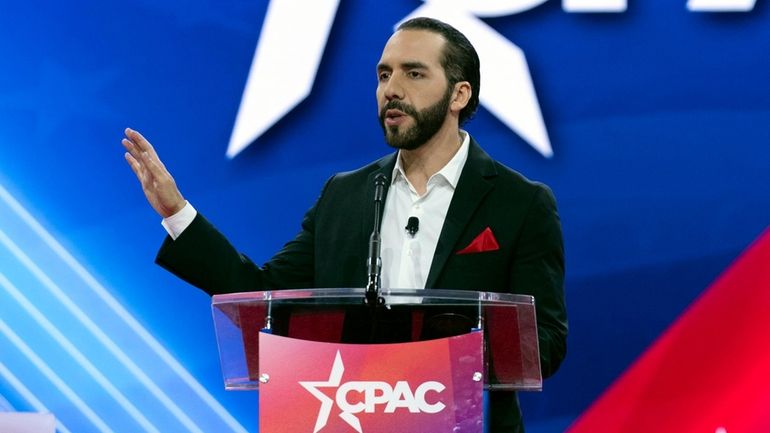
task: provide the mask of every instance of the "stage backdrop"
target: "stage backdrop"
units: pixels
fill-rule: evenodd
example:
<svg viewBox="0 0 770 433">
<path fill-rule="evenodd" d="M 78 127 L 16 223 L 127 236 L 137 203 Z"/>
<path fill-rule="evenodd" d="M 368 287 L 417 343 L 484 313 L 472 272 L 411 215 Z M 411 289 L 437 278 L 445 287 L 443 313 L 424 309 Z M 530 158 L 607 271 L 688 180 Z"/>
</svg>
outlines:
<svg viewBox="0 0 770 433">
<path fill-rule="evenodd" d="M 375 66 L 394 25 L 411 14 L 428 14 L 446 19 L 464 30 L 478 46 L 483 61 L 482 107 L 466 128 L 484 148 L 503 163 L 553 188 L 558 200 L 565 238 L 570 335 L 568 360 L 541 393 L 521 395 L 528 432 L 563 432 L 760 236 L 770 220 L 770 8 L 765 0 L 624 1 L 620 0 L 390 1 L 143 0 L 42 2 L 0 1 L 0 394 L 14 410 L 50 410 L 58 416 L 60 432 L 256 432 L 257 394 L 223 392 L 208 297 L 152 264 L 165 233 L 124 160 L 120 140 L 125 126 L 141 130 L 154 144 L 185 196 L 255 262 L 264 262 L 298 231 L 303 212 L 314 202 L 324 181 L 335 172 L 354 169 L 389 152 L 376 119 Z M 705 431 L 731 431 L 725 426 L 709 425 Z"/>
</svg>

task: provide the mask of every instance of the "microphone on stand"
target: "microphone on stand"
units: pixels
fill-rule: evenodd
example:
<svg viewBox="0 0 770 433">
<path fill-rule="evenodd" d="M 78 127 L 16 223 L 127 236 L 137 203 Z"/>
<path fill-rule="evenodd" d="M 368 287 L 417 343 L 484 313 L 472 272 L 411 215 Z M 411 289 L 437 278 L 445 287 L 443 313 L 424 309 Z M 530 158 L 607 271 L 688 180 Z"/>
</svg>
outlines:
<svg viewBox="0 0 770 433">
<path fill-rule="evenodd" d="M 366 295 L 365 302 L 369 305 L 373 306 L 384 302 L 379 296 L 381 285 L 381 237 L 380 233 L 382 210 L 382 203 L 384 196 L 384 189 L 388 179 L 384 174 L 380 173 L 375 177 L 374 182 L 375 191 L 374 194 L 374 227 L 369 239 L 369 253 L 367 265 L 368 281 L 366 288 Z"/>
</svg>

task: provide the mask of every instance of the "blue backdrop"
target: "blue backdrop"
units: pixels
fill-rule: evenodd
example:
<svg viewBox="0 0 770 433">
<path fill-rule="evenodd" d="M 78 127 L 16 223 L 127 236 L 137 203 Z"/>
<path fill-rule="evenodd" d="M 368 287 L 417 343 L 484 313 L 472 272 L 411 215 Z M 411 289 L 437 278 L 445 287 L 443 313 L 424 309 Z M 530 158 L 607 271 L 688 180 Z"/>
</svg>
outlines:
<svg viewBox="0 0 770 433">
<path fill-rule="evenodd" d="M 124 126 L 140 130 L 152 141 L 186 197 L 257 263 L 266 260 L 297 232 L 301 218 L 331 173 L 356 168 L 390 151 L 376 122 L 375 65 L 394 25 L 423 4 L 415 0 L 340 2 L 310 96 L 232 160 L 225 155 L 268 5 L 265 0 L 0 2 L 0 359 L 0 394 L 17 410 L 52 410 L 61 422 L 59 431 L 256 431 L 257 393 L 224 393 L 207 295 L 156 268 L 152 259 L 165 234 L 122 156 L 120 140 Z M 485 23 L 524 50 L 554 154 L 546 159 L 483 107 L 466 128 L 499 161 L 553 187 L 559 203 L 567 256 L 567 293 L 570 318 L 569 356 L 557 375 L 545 383 L 545 392 L 521 396 L 529 432 L 562 432 L 770 222 L 770 9 L 761 0 L 747 13 L 690 12 L 683 1 L 630 2 L 625 13 L 571 13 L 553 0 L 520 13 L 482 19 Z M 297 25 L 293 38 L 311 38 Z"/>
</svg>

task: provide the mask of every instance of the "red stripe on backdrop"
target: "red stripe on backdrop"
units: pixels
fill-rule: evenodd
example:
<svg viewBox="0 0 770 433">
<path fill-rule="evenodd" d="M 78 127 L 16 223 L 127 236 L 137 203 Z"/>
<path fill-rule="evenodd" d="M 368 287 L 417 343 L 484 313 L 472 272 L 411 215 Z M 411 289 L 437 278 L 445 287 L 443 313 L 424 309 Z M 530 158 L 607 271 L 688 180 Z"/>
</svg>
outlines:
<svg viewBox="0 0 770 433">
<path fill-rule="evenodd" d="M 770 433 L 770 230 L 766 232 L 749 247 L 627 371 L 568 429 L 568 433 L 601 433 L 605 432 L 640 433 Z"/>
</svg>

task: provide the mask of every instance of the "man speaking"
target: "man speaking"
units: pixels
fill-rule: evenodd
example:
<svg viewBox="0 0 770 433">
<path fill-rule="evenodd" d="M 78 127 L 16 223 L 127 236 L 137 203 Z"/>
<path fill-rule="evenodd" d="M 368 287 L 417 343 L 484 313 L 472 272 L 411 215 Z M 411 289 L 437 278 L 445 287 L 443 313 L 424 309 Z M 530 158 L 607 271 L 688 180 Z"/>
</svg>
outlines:
<svg viewBox="0 0 770 433">
<path fill-rule="evenodd" d="M 136 175 L 150 204 L 160 214 L 168 234 L 155 260 L 160 265 L 211 295 L 236 291 L 300 288 L 361 288 L 367 284 L 365 265 L 368 254 L 368 242 L 373 222 L 374 179 L 380 175 L 387 176 L 382 223 L 382 286 L 395 288 L 483 290 L 535 296 L 542 373 L 545 378 L 555 373 L 566 353 L 567 322 L 563 288 L 564 262 L 560 223 L 552 193 L 546 186 L 533 182 L 490 158 L 461 126 L 472 117 L 479 103 L 480 72 L 478 54 L 463 34 L 447 24 L 423 17 L 404 22 L 386 43 L 376 70 L 378 83 L 376 93 L 380 121 L 387 143 L 398 151 L 355 171 L 334 175 L 326 182 L 316 203 L 305 215 L 299 234 L 261 267 L 240 253 L 184 198 L 152 146 L 139 132 L 126 129 L 125 158 Z M 490 392 L 490 432 L 523 432 L 523 426 L 515 392 Z"/>
</svg>

